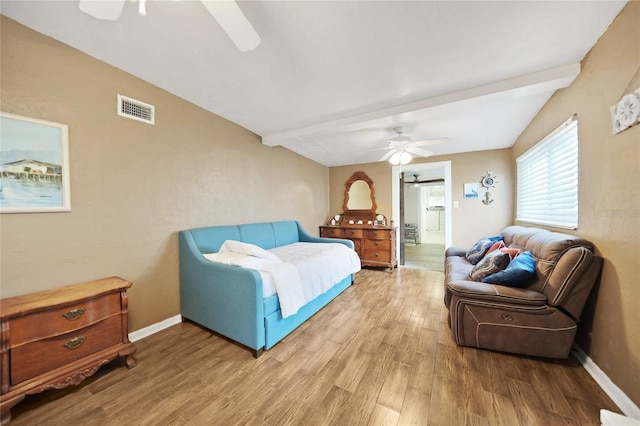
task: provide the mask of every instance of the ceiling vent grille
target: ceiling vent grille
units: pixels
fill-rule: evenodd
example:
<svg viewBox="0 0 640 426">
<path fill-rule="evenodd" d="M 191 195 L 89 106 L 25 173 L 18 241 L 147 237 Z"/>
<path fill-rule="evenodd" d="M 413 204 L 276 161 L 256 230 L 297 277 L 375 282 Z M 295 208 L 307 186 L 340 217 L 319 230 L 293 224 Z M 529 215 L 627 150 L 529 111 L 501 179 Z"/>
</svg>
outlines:
<svg viewBox="0 0 640 426">
<path fill-rule="evenodd" d="M 153 125 L 155 121 L 155 106 L 118 94 L 118 115 L 135 120 L 144 122 Z"/>
</svg>

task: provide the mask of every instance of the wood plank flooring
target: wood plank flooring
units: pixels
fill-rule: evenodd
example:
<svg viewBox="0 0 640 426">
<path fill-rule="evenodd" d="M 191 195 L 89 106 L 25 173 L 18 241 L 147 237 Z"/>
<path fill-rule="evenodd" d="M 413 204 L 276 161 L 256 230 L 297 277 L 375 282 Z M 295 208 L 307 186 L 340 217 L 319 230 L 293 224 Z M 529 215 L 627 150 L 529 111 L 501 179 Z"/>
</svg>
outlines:
<svg viewBox="0 0 640 426">
<path fill-rule="evenodd" d="M 426 269 L 443 272 L 444 271 L 445 249 L 445 244 L 430 244 L 424 243 L 414 244 L 405 244 L 405 266 L 407 267 L 419 269 Z"/>
<path fill-rule="evenodd" d="M 446 310 L 443 305 L 443 273 L 421 269 L 400 268 L 391 274 L 376 269 L 358 272 L 355 284 L 285 339 L 256 360 L 249 351 L 191 323 L 182 323 L 137 342 L 138 366 L 129 371 L 118 361 L 109 364 L 78 386 L 30 396 L 12 409 L 13 425 L 334 425 L 599 425 L 599 409 L 620 412 L 574 358 L 560 361 L 530 358 L 456 346 L 446 322 Z"/>
</svg>

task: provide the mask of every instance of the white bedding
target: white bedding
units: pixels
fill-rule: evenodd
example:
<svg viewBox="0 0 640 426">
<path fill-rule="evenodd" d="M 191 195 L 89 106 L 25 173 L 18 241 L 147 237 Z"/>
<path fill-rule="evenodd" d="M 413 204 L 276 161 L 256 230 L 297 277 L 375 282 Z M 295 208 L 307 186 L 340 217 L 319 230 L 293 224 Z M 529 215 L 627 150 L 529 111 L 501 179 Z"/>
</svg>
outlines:
<svg viewBox="0 0 640 426">
<path fill-rule="evenodd" d="M 283 317 L 293 315 L 305 304 L 328 290 L 341 279 L 360 270 L 360 259 L 353 250 L 340 243 L 304 243 L 300 242 L 267 250 L 276 256 L 267 258 L 252 256 L 244 250 L 240 253 L 229 251 L 218 253 L 204 254 L 205 258 L 214 261 L 258 270 L 261 275 L 263 284 L 263 297 L 266 298 L 277 293 Z"/>
</svg>

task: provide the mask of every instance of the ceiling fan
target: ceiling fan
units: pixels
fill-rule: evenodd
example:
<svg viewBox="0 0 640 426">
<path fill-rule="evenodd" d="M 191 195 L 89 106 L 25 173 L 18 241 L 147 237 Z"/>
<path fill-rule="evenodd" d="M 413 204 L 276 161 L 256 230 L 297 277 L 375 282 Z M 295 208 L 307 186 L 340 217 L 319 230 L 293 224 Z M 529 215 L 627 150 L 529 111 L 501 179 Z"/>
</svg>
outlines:
<svg viewBox="0 0 640 426">
<path fill-rule="evenodd" d="M 255 49 L 262 40 L 234 0 L 200 0 L 205 7 L 231 39 L 241 52 L 246 52 Z M 124 7 L 126 0 L 79 0 L 79 9 L 83 12 L 98 19 L 105 20 L 116 21 L 120 16 Z M 137 0 L 139 15 L 146 16 L 146 0 Z M 134 2 L 136 0 L 128 0 Z"/>
<path fill-rule="evenodd" d="M 422 184 L 444 184 L 444 179 L 442 178 L 430 179 L 426 179 L 420 180 L 418 174 L 413 174 L 415 180 L 411 181 L 406 181 L 403 183 L 410 185 L 414 187 L 418 187 Z"/>
<path fill-rule="evenodd" d="M 433 145 L 446 142 L 449 138 L 442 138 L 414 141 L 412 141 L 410 137 L 403 135 L 403 128 L 399 126 L 394 128 L 396 135 L 388 140 L 389 145 L 386 149 L 390 150 L 378 161 L 384 161 L 388 160 L 392 165 L 404 165 L 409 163 L 414 156 L 419 157 L 427 157 L 433 155 L 433 152 L 420 148 L 421 146 Z"/>
</svg>

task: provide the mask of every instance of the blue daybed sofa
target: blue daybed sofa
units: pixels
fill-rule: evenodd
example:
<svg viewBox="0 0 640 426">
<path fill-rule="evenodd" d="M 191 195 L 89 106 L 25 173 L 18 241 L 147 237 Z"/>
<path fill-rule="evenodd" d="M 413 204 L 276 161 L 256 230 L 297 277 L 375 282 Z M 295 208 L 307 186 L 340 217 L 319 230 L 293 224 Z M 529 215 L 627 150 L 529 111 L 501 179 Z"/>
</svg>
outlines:
<svg viewBox="0 0 640 426">
<path fill-rule="evenodd" d="M 202 255 L 217 252 L 226 240 L 235 240 L 256 245 L 266 250 L 296 242 L 341 243 L 353 250 L 353 242 L 346 240 L 314 237 L 305 231 L 297 220 L 276 222 L 246 224 L 231 226 L 213 226 L 180 231 L 179 238 L 181 315 L 183 320 L 190 320 L 246 346 L 251 349 L 256 358 L 273 346 L 345 290 L 353 283 L 354 274 L 346 276 L 330 289 L 304 305 L 296 314 L 283 318 L 281 313 L 277 294 L 263 299 L 262 277 L 258 271 L 209 261 Z"/>
</svg>

